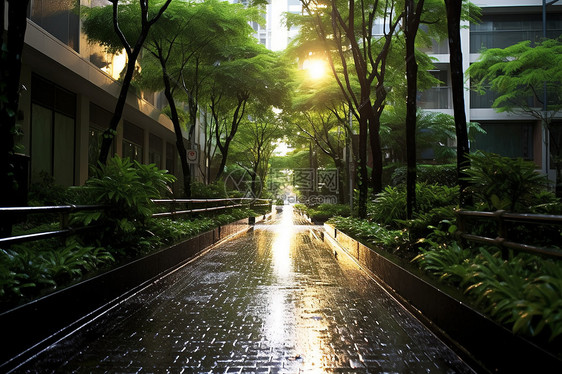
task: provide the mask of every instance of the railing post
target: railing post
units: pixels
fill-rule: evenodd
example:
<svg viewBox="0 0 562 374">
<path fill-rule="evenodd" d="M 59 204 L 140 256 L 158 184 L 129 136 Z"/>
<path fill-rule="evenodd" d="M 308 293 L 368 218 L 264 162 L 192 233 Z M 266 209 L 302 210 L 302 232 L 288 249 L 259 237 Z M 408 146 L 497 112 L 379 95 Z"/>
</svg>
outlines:
<svg viewBox="0 0 562 374">
<path fill-rule="evenodd" d="M 503 214 L 505 213 L 505 210 L 499 210 L 494 213 L 494 216 L 497 222 L 497 232 L 498 236 L 497 239 L 501 249 L 502 257 L 505 261 L 509 259 L 509 252 L 507 248 L 503 244 L 504 241 L 507 240 L 507 227 L 503 218 Z"/>
<path fill-rule="evenodd" d="M 175 215 L 176 209 L 176 199 L 172 199 L 171 202 L 170 211 L 171 209 L 171 217 L 172 221 L 175 221 L 176 219 L 176 213 Z"/>
<path fill-rule="evenodd" d="M 464 216 L 460 210 L 457 210 L 455 213 L 457 220 L 457 232 L 456 230 L 455 235 L 458 239 L 462 238 L 462 234 L 466 231 L 465 217 Z"/>
</svg>

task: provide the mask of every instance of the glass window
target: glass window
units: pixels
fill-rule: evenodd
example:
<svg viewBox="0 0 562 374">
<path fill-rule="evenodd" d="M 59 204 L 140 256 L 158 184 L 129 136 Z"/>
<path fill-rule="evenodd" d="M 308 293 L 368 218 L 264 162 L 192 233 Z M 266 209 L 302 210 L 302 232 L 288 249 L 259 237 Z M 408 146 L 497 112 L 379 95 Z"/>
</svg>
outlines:
<svg viewBox="0 0 562 374">
<path fill-rule="evenodd" d="M 53 149 L 53 144 L 52 140 L 53 136 L 53 119 L 52 110 L 33 103 L 32 108 L 32 120 L 31 143 L 31 160 L 32 180 L 40 176 L 40 174 L 45 173 L 52 176 L 52 167 L 51 160 Z"/>
<path fill-rule="evenodd" d="M 449 85 L 448 87 L 449 75 L 448 70 L 436 70 L 430 72 L 434 77 L 440 80 L 440 83 L 436 86 L 419 93 L 418 92 L 417 100 L 418 106 L 423 109 L 449 109 Z"/>
<path fill-rule="evenodd" d="M 123 151 L 123 158 L 128 158 L 132 161 L 135 160 L 139 162 L 139 163 L 143 163 L 143 149 L 141 145 L 136 144 L 124 139 L 122 143 Z"/>
<path fill-rule="evenodd" d="M 69 117 L 59 113 L 55 113 L 54 132 L 56 135 L 54 138 L 53 169 L 53 175 L 58 184 L 68 186 L 73 185 L 74 179 L 74 118 Z"/>
<path fill-rule="evenodd" d="M 558 122 L 554 121 L 551 125 L 552 130 L 550 132 L 550 140 L 549 144 L 551 160 L 550 158 L 550 169 L 556 169 L 556 165 L 554 159 L 556 156 L 559 160 L 562 156 L 562 122 Z"/>
<path fill-rule="evenodd" d="M 141 163 L 144 162 L 143 155 L 144 133 L 143 129 L 129 122 L 125 121 L 124 123 L 123 142 L 122 141 L 123 149 L 123 158 L 129 157 L 131 160 L 135 160 Z"/>
<path fill-rule="evenodd" d="M 74 184 L 75 162 L 75 124 L 76 98 L 74 94 L 38 76 L 32 76 L 31 147 L 31 157 L 32 181 L 43 173 L 53 176 L 56 183 L 61 185 L 70 186 Z"/>
<path fill-rule="evenodd" d="M 504 48 L 522 41 L 527 40 L 534 42 L 542 39 L 542 15 L 538 13 L 536 14 L 515 14 L 507 15 L 503 14 L 487 15 L 482 16 L 482 21 L 478 24 L 471 24 L 470 29 L 470 53 L 477 53 L 483 48 Z M 549 12 L 547 15 L 547 37 L 552 38 L 556 38 L 562 35 L 562 13 L 555 13 Z"/>
<path fill-rule="evenodd" d="M 166 169 L 170 172 L 168 173 L 174 174 L 175 172 L 175 161 L 177 152 L 176 149 L 175 145 L 171 143 L 166 143 Z"/>
<path fill-rule="evenodd" d="M 31 0 L 30 5 L 30 19 L 59 40 L 78 52 L 79 50 L 80 28 L 79 12 L 80 6 L 79 0 Z"/>
<path fill-rule="evenodd" d="M 533 160 L 533 123 L 486 123 L 484 122 L 480 124 L 487 134 L 477 134 L 473 142 L 471 142 L 471 150 L 478 150 L 495 153 L 507 157 L 515 158 L 519 157 L 529 160 Z"/>
<path fill-rule="evenodd" d="M 88 162 L 90 166 L 96 166 L 98 161 L 101 147 L 103 131 L 105 131 L 93 126 L 90 126 L 88 136 L 89 139 L 88 144 Z"/>
<path fill-rule="evenodd" d="M 163 144 L 162 139 L 150 133 L 149 138 L 149 163 L 154 163 L 158 168 L 162 168 L 162 160 Z"/>
<path fill-rule="evenodd" d="M 88 161 L 89 165 L 96 166 L 99 158 L 99 154 L 101 147 L 103 132 L 110 127 L 109 126 L 112 117 L 112 113 L 90 102 L 89 117 L 90 124 L 89 128 L 88 157 Z M 110 156 L 115 153 L 115 144 L 113 141 Z"/>
</svg>

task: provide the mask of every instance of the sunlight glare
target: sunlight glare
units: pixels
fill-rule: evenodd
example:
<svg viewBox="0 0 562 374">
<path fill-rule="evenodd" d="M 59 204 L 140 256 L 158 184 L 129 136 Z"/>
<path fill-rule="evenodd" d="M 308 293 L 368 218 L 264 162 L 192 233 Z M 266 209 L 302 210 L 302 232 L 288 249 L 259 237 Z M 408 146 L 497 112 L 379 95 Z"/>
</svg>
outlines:
<svg viewBox="0 0 562 374">
<path fill-rule="evenodd" d="M 327 73 L 327 65 L 325 61 L 321 59 L 308 59 L 304 62 L 303 67 L 307 71 L 310 78 L 314 80 L 319 80 L 325 77 Z"/>
</svg>

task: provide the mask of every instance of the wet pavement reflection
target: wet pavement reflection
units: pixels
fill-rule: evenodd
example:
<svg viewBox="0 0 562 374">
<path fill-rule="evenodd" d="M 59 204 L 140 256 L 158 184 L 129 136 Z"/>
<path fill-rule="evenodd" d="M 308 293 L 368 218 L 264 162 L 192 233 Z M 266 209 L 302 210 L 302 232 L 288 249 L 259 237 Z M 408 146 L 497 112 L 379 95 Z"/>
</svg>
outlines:
<svg viewBox="0 0 562 374">
<path fill-rule="evenodd" d="M 268 224 L 257 225 L 253 231 L 237 239 L 222 244 L 178 270 L 148 287 L 107 313 L 53 346 L 17 372 L 171 373 L 472 373 L 470 368 L 348 259 L 334 256 L 332 252 L 310 232 L 310 227 L 294 218 L 289 207 L 285 207 L 285 212 Z"/>
</svg>

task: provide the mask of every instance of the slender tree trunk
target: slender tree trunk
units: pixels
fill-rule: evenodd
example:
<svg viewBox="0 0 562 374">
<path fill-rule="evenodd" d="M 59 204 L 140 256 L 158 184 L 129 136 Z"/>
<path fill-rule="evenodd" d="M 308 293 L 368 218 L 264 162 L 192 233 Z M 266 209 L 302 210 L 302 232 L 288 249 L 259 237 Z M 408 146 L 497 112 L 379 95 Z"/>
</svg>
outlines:
<svg viewBox="0 0 562 374">
<path fill-rule="evenodd" d="M 126 73 L 122 82 L 119 96 L 108 128 L 103 132 L 102 142 L 98 161 L 104 165 L 107 161 L 113 140 L 117 132 L 117 128 L 122 116 L 129 88 L 135 69 L 135 62 L 138 55 L 138 51 L 129 56 L 128 59 Z"/>
<path fill-rule="evenodd" d="M 235 110 L 233 115 L 231 128 L 230 132 L 225 140 L 224 144 L 220 144 L 220 135 L 218 129 L 218 124 L 217 122 L 216 138 L 217 144 L 222 155 L 221 162 L 219 166 L 215 181 L 219 180 L 224 172 L 226 165 L 229 148 L 230 144 L 236 133 L 241 120 L 244 114 L 245 110 L 245 105 L 249 97 L 249 93 L 244 93 L 239 95 L 238 100 L 238 104 Z M 215 118 L 218 119 L 218 116 Z"/>
<path fill-rule="evenodd" d="M 418 0 L 417 5 L 414 0 L 406 0 L 405 7 L 405 27 L 406 51 L 407 100 L 406 103 L 407 108 L 406 117 L 406 140 L 407 162 L 407 218 L 411 220 L 416 204 L 416 163 L 417 159 L 416 152 L 416 117 L 417 105 L 416 101 L 417 91 L 417 79 L 418 67 L 415 55 L 415 40 L 419 25 L 421 14 L 423 8 L 424 0 Z"/>
<path fill-rule="evenodd" d="M 174 131 L 176 135 L 176 147 L 179 155 L 182 168 L 183 182 L 183 193 L 186 198 L 191 198 L 191 172 L 189 164 L 187 161 L 187 152 L 185 147 L 175 100 L 172 92 L 170 80 L 167 71 L 165 62 L 162 56 L 159 56 L 162 70 L 162 75 L 165 88 L 164 92 L 165 96 L 169 103 Z"/>
<path fill-rule="evenodd" d="M 360 113 L 359 120 L 359 159 L 358 182 L 359 197 L 358 202 L 358 217 L 364 220 L 367 216 L 367 211 L 366 207 L 368 195 L 368 186 L 367 157 L 367 137 L 368 119 L 367 121 L 368 114 L 366 113 L 368 109 L 365 103 L 361 109 L 362 113 Z"/>
<path fill-rule="evenodd" d="M 370 113 L 371 111 L 369 122 L 369 135 L 371 147 L 371 152 L 373 164 L 371 179 L 371 186 L 373 190 L 373 194 L 375 195 L 382 192 L 382 184 L 383 164 L 382 149 L 380 135 L 380 117 L 383 109 L 375 111 L 371 106 Z"/>
<path fill-rule="evenodd" d="M 130 84 L 135 70 L 135 66 L 137 59 L 151 27 L 162 15 L 169 5 L 172 0 L 167 0 L 152 19 L 148 20 L 148 0 L 141 1 L 141 32 L 133 48 L 127 41 L 119 26 L 118 19 L 118 0 L 109 0 L 113 5 L 113 28 L 120 39 L 127 54 L 127 68 L 113 115 L 110 121 L 109 127 L 104 132 L 98 161 L 102 164 L 106 163 L 117 128 L 122 116 Z"/>
<path fill-rule="evenodd" d="M 470 199 L 466 191 L 469 183 L 463 179 L 467 176 L 463 171 L 471 166 L 468 158 L 469 148 L 464 98 L 464 78 L 462 62 L 462 56 L 460 32 L 460 19 L 461 15 L 462 1 L 449 0 L 445 0 L 447 16 L 451 77 L 451 82 L 453 98 L 453 104 L 456 134 L 457 140 L 457 175 L 460 188 L 460 206 L 463 207 L 471 204 Z"/>
<path fill-rule="evenodd" d="M 1 19 L 0 39 L 2 47 L 0 61 L 0 84 L 0 206 L 10 206 L 18 203 L 14 197 L 18 194 L 25 195 L 26 186 L 19 185 L 15 178 L 14 151 L 14 138 L 17 112 L 18 111 L 20 84 L 21 59 L 27 22 L 27 14 L 28 0 L 8 0 L 8 23 L 7 40 L 4 41 L 3 36 L 5 27 L 4 23 L 5 13 L 5 1 L 0 2 L 2 8 L 0 13 Z M 11 235 L 11 221 L 0 221 L 0 237 Z"/>
</svg>

